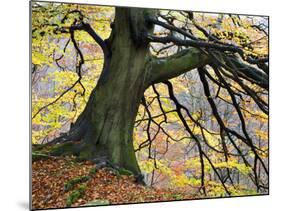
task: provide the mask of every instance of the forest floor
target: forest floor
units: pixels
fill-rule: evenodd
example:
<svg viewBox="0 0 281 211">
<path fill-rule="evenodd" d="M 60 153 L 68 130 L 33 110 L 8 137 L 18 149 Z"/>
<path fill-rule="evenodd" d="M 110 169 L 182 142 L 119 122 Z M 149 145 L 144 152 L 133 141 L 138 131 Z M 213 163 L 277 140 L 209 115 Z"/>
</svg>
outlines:
<svg viewBox="0 0 281 211">
<path fill-rule="evenodd" d="M 197 194 L 191 194 L 190 190 L 172 189 L 158 189 L 145 186 L 136 183 L 134 176 L 117 174 L 113 169 L 107 169 L 107 168 L 96 170 L 95 165 L 93 163 L 85 161 L 81 162 L 77 162 L 74 156 L 70 156 L 66 157 L 49 157 L 45 159 L 40 159 L 32 162 L 32 208 L 37 209 L 58 208 L 67 207 L 88 206 L 114 204 L 134 203 L 177 200 L 190 199 L 199 198 Z"/>
</svg>

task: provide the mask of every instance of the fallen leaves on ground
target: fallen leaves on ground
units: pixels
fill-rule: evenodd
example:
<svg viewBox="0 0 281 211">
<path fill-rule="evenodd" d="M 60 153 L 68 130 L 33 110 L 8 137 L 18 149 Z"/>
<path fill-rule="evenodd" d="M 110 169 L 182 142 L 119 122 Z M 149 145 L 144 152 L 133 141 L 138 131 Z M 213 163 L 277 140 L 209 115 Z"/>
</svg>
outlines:
<svg viewBox="0 0 281 211">
<path fill-rule="evenodd" d="M 191 199 L 196 197 L 195 195 L 191 195 L 187 190 L 157 189 L 136 184 L 134 176 L 117 176 L 113 174 L 113 172 L 107 169 L 100 169 L 85 182 L 83 183 L 86 186 L 84 194 L 71 205 L 73 207 L 82 206 L 88 203 L 95 203 L 95 201 L 107 201 L 111 204 L 136 203 L 143 202 L 163 201 L 187 199 Z M 67 191 L 65 189 L 65 183 L 75 178 L 90 175 L 91 170 L 96 166 L 92 163 L 87 161 L 81 162 L 76 162 L 74 157 L 66 157 L 62 158 L 51 158 L 44 160 L 39 160 L 32 163 L 32 209 L 60 208 L 65 207 L 67 199 L 71 193 L 71 190 Z M 76 184 L 74 188 L 78 189 L 81 184 Z"/>
</svg>

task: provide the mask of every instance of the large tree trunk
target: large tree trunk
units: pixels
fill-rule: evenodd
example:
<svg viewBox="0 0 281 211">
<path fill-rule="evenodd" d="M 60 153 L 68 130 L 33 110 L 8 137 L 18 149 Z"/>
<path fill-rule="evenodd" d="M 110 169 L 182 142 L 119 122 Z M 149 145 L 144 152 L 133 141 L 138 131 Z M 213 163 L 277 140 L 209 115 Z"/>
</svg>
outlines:
<svg viewBox="0 0 281 211">
<path fill-rule="evenodd" d="M 78 155 L 86 159 L 93 159 L 102 157 L 121 167 L 125 168 L 131 171 L 135 174 L 139 174 L 140 170 L 135 156 L 132 139 L 135 120 L 140 102 L 144 92 L 148 85 L 146 78 L 146 64 L 149 60 L 149 48 L 148 44 L 142 40 L 141 34 L 150 27 L 145 24 L 145 10 L 140 10 L 125 8 L 117 8 L 116 11 L 115 21 L 112 27 L 112 33 L 108 42 L 108 45 L 111 52 L 109 58 L 105 59 L 104 69 L 96 87 L 92 93 L 84 111 L 80 116 L 74 126 L 79 131 L 76 135 L 79 140 L 79 149 Z M 71 139 L 76 139 L 73 135 Z"/>
<path fill-rule="evenodd" d="M 137 46 L 136 42 L 132 38 L 131 30 L 128 15 L 128 9 L 117 9 L 115 23 L 113 32 L 121 36 L 113 36 L 111 47 L 112 55 L 108 69 L 103 72 L 100 80 L 93 94 L 93 103 L 91 107 L 90 118 L 90 127 L 85 136 L 86 149 L 90 148 L 92 156 L 105 156 L 114 163 L 125 168 L 130 170 L 136 174 L 140 172 L 136 159 L 133 147 L 133 135 L 134 123 L 137 112 L 145 87 L 145 61 L 148 51 L 147 45 L 141 45 Z"/>
</svg>

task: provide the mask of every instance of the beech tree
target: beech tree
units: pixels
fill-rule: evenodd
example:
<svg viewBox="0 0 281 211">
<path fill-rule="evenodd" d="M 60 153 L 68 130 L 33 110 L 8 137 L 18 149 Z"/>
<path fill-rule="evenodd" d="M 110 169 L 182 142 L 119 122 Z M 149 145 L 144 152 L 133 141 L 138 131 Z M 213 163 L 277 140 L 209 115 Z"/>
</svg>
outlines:
<svg viewBox="0 0 281 211">
<path fill-rule="evenodd" d="M 98 44 L 103 54 L 103 65 L 101 74 L 96 85 L 92 91 L 84 109 L 69 130 L 44 145 L 49 146 L 55 145 L 57 154 L 72 153 L 82 159 L 90 160 L 97 163 L 108 162 L 119 168 L 125 168 L 137 175 L 141 174 L 133 145 L 133 133 L 136 121 L 144 121 L 147 125 L 147 139 L 138 148 L 151 147 L 156 135 L 152 133 L 150 129 L 151 125 L 156 125 L 159 131 L 165 132 L 161 124 L 155 121 L 155 116 L 151 115 L 150 106 L 144 94 L 147 89 L 152 88 L 156 95 L 163 120 L 167 122 L 167 112 L 164 108 L 156 85 L 161 84 L 165 87 L 169 95 L 169 100 L 172 104 L 181 125 L 196 145 L 201 165 L 201 186 L 204 193 L 204 166 L 209 164 L 229 195 L 230 193 L 225 184 L 227 180 L 232 180 L 228 169 L 224 179 L 202 146 L 206 144 L 216 153 L 222 154 L 227 162 L 231 156 L 238 156 L 246 166 L 250 168 L 249 176 L 258 189 L 267 189 L 268 185 L 257 172 L 261 171 L 268 175 L 268 161 L 262 156 L 269 151 L 257 145 L 246 125 L 245 108 L 242 102 L 247 96 L 255 105 L 255 110 L 261 113 L 256 115 L 268 115 L 268 97 L 269 82 L 268 51 L 258 52 L 257 42 L 261 45 L 267 45 L 268 33 L 266 22 L 267 18 L 263 17 L 264 22 L 255 22 L 251 15 L 252 21 L 246 25 L 238 15 L 227 14 L 214 16 L 214 23 L 207 26 L 217 30 L 209 30 L 191 11 L 168 11 L 153 9 L 115 7 L 114 20 L 110 25 L 111 30 L 109 38 L 104 39 L 100 36 L 88 21 L 87 14 L 78 8 L 65 9 L 63 13 L 54 6 L 51 12 L 49 9 L 48 15 L 57 19 L 56 23 L 47 20 L 39 26 L 33 25 L 32 36 L 36 36 L 41 27 L 48 27 L 48 30 L 57 35 L 69 36 L 69 40 L 73 45 L 78 58 L 76 68 L 78 79 L 55 100 L 40 108 L 33 114 L 33 118 L 49 106 L 56 103 L 62 96 L 78 84 L 83 88 L 81 71 L 85 62 L 83 51 L 74 34 L 82 31 L 88 34 L 94 42 Z M 218 128 L 219 147 L 215 147 L 209 144 L 206 135 L 208 130 L 200 120 L 193 115 L 187 105 L 183 104 L 174 92 L 174 86 L 171 79 L 192 71 L 197 72 L 208 107 Z M 216 100 L 219 95 L 220 90 L 224 90 L 229 100 L 223 99 L 235 109 L 234 114 L 241 129 L 237 130 L 234 126 L 225 122 Z M 223 18 L 227 18 L 230 23 L 242 30 L 252 30 L 262 35 L 267 41 L 252 40 L 248 37 L 227 29 L 220 32 L 221 23 Z M 44 4 L 33 4 L 33 11 L 46 12 Z M 144 108 L 146 115 L 143 119 L 136 119 L 140 105 Z M 176 50 L 166 56 L 160 53 L 174 47 Z M 200 135 L 196 134 L 192 125 L 198 128 Z M 250 160 L 246 155 L 250 152 L 254 155 Z M 39 36 L 46 36 L 46 32 L 41 31 Z M 149 150 L 149 158 L 154 157 Z M 216 86 L 216 94 L 212 88 Z"/>
</svg>

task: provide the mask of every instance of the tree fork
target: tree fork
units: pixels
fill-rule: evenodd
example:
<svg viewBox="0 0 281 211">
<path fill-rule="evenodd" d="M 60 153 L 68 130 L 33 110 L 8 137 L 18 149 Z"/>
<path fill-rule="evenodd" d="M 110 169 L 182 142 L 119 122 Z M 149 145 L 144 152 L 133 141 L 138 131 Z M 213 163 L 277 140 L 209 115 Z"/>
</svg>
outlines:
<svg viewBox="0 0 281 211">
<path fill-rule="evenodd" d="M 137 162 L 133 146 L 133 132 L 135 120 L 139 106 L 145 90 L 151 85 L 177 76 L 192 69 L 206 64 L 209 60 L 203 51 L 192 48 L 185 50 L 165 59 L 160 59 L 154 58 L 150 55 L 148 34 L 153 32 L 154 25 L 147 21 L 149 17 L 156 14 L 154 10 L 148 9 L 120 8 L 116 8 L 116 14 L 110 37 L 105 41 L 101 40 L 89 25 L 86 24 L 72 27 L 76 30 L 86 30 L 101 47 L 104 53 L 104 66 L 96 87 L 92 92 L 88 102 L 84 110 L 80 115 L 69 132 L 51 143 L 61 143 L 78 141 L 74 151 L 81 159 L 94 160 L 105 157 L 109 161 L 127 169 L 131 171 L 136 175 L 140 175 L 140 169 Z"/>
</svg>

